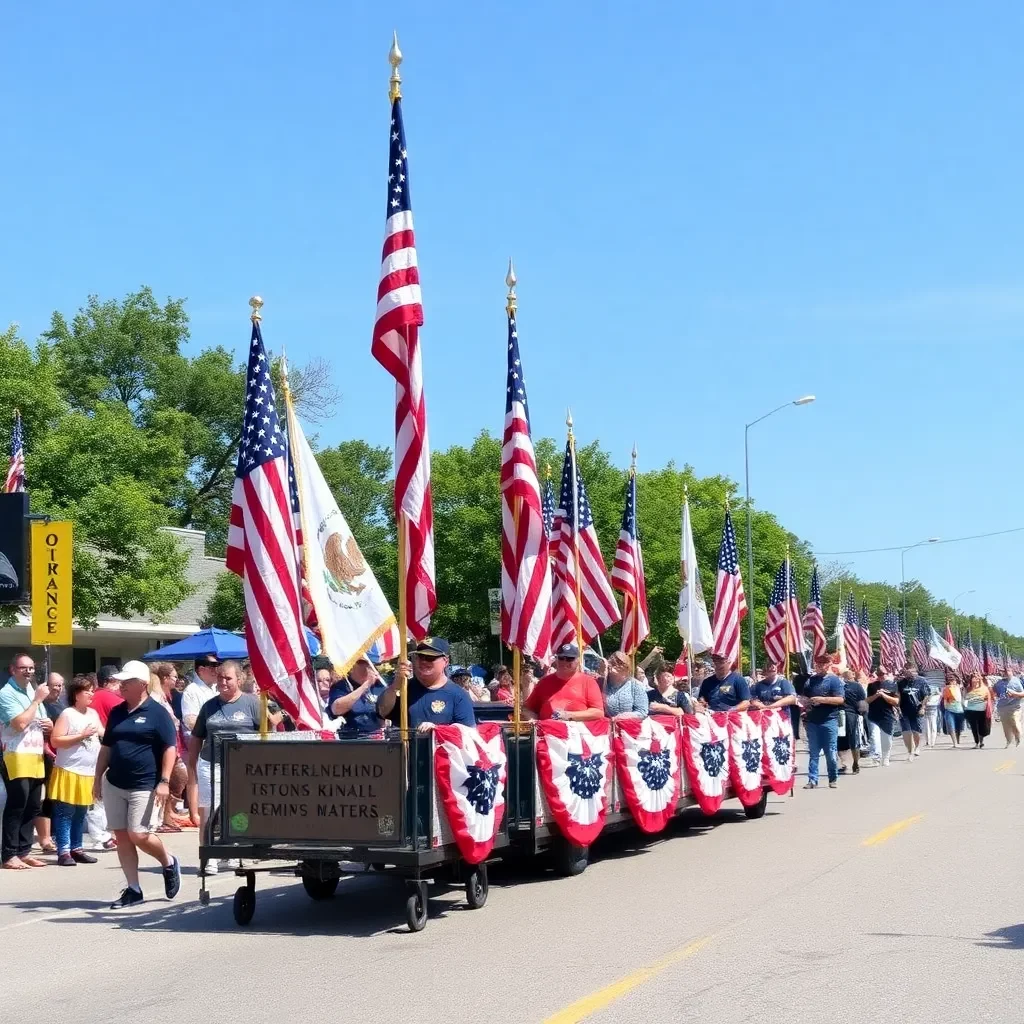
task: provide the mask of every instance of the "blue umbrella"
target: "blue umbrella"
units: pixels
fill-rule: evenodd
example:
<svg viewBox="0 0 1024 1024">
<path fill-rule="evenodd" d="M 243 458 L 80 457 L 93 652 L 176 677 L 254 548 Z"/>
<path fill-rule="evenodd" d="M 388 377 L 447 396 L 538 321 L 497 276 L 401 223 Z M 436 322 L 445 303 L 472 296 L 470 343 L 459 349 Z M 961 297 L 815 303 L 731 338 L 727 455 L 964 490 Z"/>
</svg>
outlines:
<svg viewBox="0 0 1024 1024">
<path fill-rule="evenodd" d="M 187 638 L 142 655 L 144 661 L 163 660 L 193 660 L 198 657 L 212 654 L 220 660 L 234 659 L 242 660 L 248 657 L 246 638 L 242 635 L 215 628 L 210 628 L 200 631 Z M 310 655 L 315 657 L 322 651 L 319 639 L 308 628 L 304 627 Z"/>
<path fill-rule="evenodd" d="M 142 655 L 144 661 L 161 660 L 190 660 L 207 655 L 215 655 L 219 660 L 234 659 L 244 659 L 247 655 L 245 639 L 229 631 L 213 628 L 201 630 L 191 636 Z"/>
</svg>

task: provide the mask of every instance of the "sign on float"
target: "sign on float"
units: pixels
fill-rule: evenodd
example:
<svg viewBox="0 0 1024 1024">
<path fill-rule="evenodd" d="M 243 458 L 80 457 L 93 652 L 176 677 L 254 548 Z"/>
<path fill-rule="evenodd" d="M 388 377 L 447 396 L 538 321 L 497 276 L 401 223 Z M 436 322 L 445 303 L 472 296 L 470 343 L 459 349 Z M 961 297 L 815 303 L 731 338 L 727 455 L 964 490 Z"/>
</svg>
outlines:
<svg viewBox="0 0 1024 1024">
<path fill-rule="evenodd" d="M 72 645 L 72 522 L 36 522 L 31 523 L 31 580 L 32 584 L 31 619 L 31 645 Z"/>
</svg>

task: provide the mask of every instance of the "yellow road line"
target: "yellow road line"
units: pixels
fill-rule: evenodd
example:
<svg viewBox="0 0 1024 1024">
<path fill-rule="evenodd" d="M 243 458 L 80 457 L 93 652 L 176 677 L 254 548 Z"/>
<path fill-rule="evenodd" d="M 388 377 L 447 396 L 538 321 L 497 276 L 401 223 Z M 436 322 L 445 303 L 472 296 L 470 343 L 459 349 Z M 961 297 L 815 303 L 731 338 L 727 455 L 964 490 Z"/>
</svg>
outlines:
<svg viewBox="0 0 1024 1024">
<path fill-rule="evenodd" d="M 712 940 L 709 936 L 695 941 L 668 954 L 664 957 L 573 1003 L 545 1020 L 543 1024 L 577 1024 L 619 999 L 640 985 L 650 980 L 669 967 L 694 955 Z"/>
<path fill-rule="evenodd" d="M 994 768 L 995 773 L 1003 773 L 1011 769 L 1015 765 L 1016 761 L 1011 759 L 1003 762 Z"/>
<path fill-rule="evenodd" d="M 923 814 L 918 814 L 890 825 L 883 829 L 879 832 L 863 840 L 862 846 L 871 846 L 878 845 L 887 841 L 917 822 L 923 818 Z"/>
</svg>

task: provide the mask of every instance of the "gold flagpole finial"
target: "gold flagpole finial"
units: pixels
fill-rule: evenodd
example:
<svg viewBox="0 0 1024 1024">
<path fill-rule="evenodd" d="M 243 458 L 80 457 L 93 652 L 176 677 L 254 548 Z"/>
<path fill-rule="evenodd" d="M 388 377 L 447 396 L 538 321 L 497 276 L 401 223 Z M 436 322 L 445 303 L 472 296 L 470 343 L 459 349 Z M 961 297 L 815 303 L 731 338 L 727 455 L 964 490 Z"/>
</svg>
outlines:
<svg viewBox="0 0 1024 1024">
<path fill-rule="evenodd" d="M 638 453 L 636 443 L 635 441 L 632 448 L 631 457 L 631 469 L 635 474 Z"/>
<path fill-rule="evenodd" d="M 688 485 L 684 480 L 684 500 L 688 500 Z"/>
<path fill-rule="evenodd" d="M 546 462 L 546 477 L 549 481 L 552 475 L 551 470 L 551 466 L 550 462 Z"/>
<path fill-rule="evenodd" d="M 398 69 L 403 59 L 402 53 L 399 47 L 397 36 L 397 32 L 394 32 L 392 45 L 389 52 L 389 62 L 392 68 L 392 73 L 390 79 L 389 98 L 392 103 L 401 98 L 401 76 Z"/>
<path fill-rule="evenodd" d="M 566 424 L 570 437 L 573 433 L 573 420 L 571 410 L 567 408 Z"/>
<path fill-rule="evenodd" d="M 258 294 L 249 299 L 249 304 L 252 309 L 251 319 L 253 323 L 258 323 L 262 319 L 260 310 L 264 303 L 264 300 Z"/>
<path fill-rule="evenodd" d="M 515 290 L 517 283 L 517 277 L 515 273 L 513 263 L 510 256 L 505 282 L 509 290 L 507 296 L 506 309 L 509 316 L 513 316 L 517 309 L 517 298 Z"/>
</svg>

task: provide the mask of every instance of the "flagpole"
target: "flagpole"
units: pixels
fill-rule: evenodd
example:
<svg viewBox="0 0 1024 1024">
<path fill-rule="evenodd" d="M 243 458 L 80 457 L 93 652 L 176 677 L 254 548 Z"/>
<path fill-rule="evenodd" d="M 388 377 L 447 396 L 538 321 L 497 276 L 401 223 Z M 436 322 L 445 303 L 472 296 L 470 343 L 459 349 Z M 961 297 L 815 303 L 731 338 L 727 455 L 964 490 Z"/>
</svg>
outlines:
<svg viewBox="0 0 1024 1024">
<path fill-rule="evenodd" d="M 518 736 L 521 730 L 521 651 L 518 645 L 512 645 L 513 702 L 513 735 Z M 517 298 L 515 290 L 517 279 L 511 257 L 505 280 L 508 291 L 506 299 L 506 313 L 510 320 L 515 316 L 517 308 Z M 513 524 L 513 545 L 518 549 L 518 529 L 521 510 L 521 498 L 514 494 L 512 502 Z"/>
<path fill-rule="evenodd" d="M 784 616 L 785 624 L 785 650 L 783 670 L 783 677 L 788 679 L 790 662 L 790 631 L 789 627 L 791 572 L 789 546 L 787 542 L 785 557 L 785 581 L 784 604 L 785 612 Z"/>
<path fill-rule="evenodd" d="M 259 733 L 261 740 L 265 740 L 269 733 L 269 694 L 264 688 L 260 686 L 260 722 Z M 263 304 L 263 299 L 257 295 L 250 297 L 249 304 L 252 310 L 250 320 L 254 326 L 260 323 L 262 318 L 260 310 Z"/>
<path fill-rule="evenodd" d="M 567 410 L 566 424 L 568 431 L 568 441 L 570 450 L 573 506 L 572 514 L 573 530 L 574 571 L 576 597 L 577 643 L 581 668 L 583 664 L 583 626 L 582 621 L 583 615 L 581 591 L 581 573 L 579 561 L 579 512 L 578 471 L 576 457 L 576 449 L 571 410 Z"/>
<path fill-rule="evenodd" d="M 404 664 L 408 661 L 407 626 L 407 597 L 406 593 L 407 573 L 407 522 L 403 511 L 396 505 L 395 509 L 398 555 L 398 585 L 399 607 L 398 624 L 400 648 L 400 662 Z M 392 105 L 402 98 L 399 67 L 403 59 L 395 31 L 388 58 L 392 69 L 389 81 L 389 100 Z M 402 739 L 407 740 L 409 736 L 408 719 L 408 680 L 402 672 L 399 697 L 400 705 L 400 726 Z M 407 331 L 403 330 L 406 342 L 408 347 Z"/>
<path fill-rule="evenodd" d="M 692 648 L 693 626 L 693 602 L 691 598 L 695 595 L 689 594 L 687 601 L 688 636 L 684 640 L 687 657 L 687 681 L 692 694 L 693 678 L 693 655 Z M 687 520 L 688 502 L 688 486 L 684 480 L 684 496 L 683 521 Z M 685 532 L 681 539 L 681 548 L 685 550 Z M 686 589 L 688 581 L 684 578 L 681 585 Z M 685 560 L 681 556 L 681 570 Z"/>
<path fill-rule="evenodd" d="M 631 455 L 631 463 L 627 480 L 627 503 L 635 494 L 635 486 L 637 451 L 636 443 L 634 442 Z M 638 632 L 638 602 L 635 596 L 631 598 L 629 594 L 623 594 L 623 624 L 627 621 L 626 611 L 630 601 L 632 601 L 632 616 L 628 621 L 632 622 L 634 633 Z M 636 655 L 636 646 L 630 653 L 630 660 L 631 678 L 635 678 Z M 633 509 L 634 517 L 634 530 L 637 534 L 637 545 L 639 545 L 639 540 L 636 520 L 637 512 L 635 500 Z M 628 640 L 632 643 L 632 636 Z"/>
</svg>

